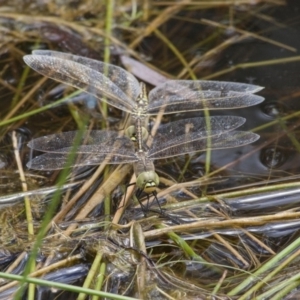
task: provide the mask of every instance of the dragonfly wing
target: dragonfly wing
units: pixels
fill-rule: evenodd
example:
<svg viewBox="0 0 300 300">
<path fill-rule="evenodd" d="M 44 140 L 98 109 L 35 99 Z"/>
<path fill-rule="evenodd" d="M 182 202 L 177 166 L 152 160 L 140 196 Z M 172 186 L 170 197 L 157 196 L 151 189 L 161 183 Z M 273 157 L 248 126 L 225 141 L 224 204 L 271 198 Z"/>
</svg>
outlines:
<svg viewBox="0 0 300 300">
<path fill-rule="evenodd" d="M 107 143 L 115 140 L 119 137 L 119 133 L 114 131 L 106 131 L 94 130 L 92 131 L 84 132 L 80 138 L 79 133 L 80 132 L 76 131 L 64 132 L 56 134 L 49 135 L 41 137 L 31 140 L 27 145 L 32 149 L 44 152 L 57 152 L 55 153 L 62 152 L 59 149 L 71 147 L 77 143 L 79 145 L 83 144 L 88 145 L 99 145 L 105 142 Z"/>
<path fill-rule="evenodd" d="M 211 131 L 216 132 L 225 132 L 233 130 L 244 124 L 246 120 L 245 118 L 236 116 L 213 116 L 208 118 L 203 117 L 191 118 L 184 119 L 176 121 L 161 125 L 157 131 L 157 136 L 163 136 L 167 137 L 174 135 L 178 136 L 194 132 L 206 132 L 209 136 Z"/>
<path fill-rule="evenodd" d="M 206 136 L 200 133 L 193 133 L 187 136 L 183 135 L 176 137 L 169 141 L 163 144 L 162 141 L 155 142 L 152 146 L 149 152 L 149 158 L 154 160 L 155 159 L 161 159 L 185 154 L 200 151 L 205 151 L 209 148 L 210 149 L 221 149 L 237 147 L 246 145 L 254 142 L 259 139 L 259 135 L 251 132 L 235 131 L 217 134 L 210 137 L 209 141 Z M 210 147 L 207 146 L 210 141 Z"/>
<path fill-rule="evenodd" d="M 132 112 L 132 108 L 136 105 L 135 101 L 140 93 L 140 89 L 138 81 L 129 73 L 123 69 L 113 65 L 104 63 L 99 61 L 70 54 L 46 50 L 35 50 L 33 54 L 24 56 L 24 61 L 34 70 L 50 78 L 83 90 L 95 96 L 99 99 L 126 112 Z"/>
<path fill-rule="evenodd" d="M 74 166 L 95 165 L 99 164 L 105 160 L 110 164 L 127 163 L 135 162 L 137 158 L 135 154 L 135 150 L 134 145 L 130 139 L 124 136 L 119 136 L 119 132 L 109 131 L 95 131 L 97 130 L 84 133 L 81 137 L 78 137 L 79 133 L 76 131 L 60 133 L 42 137 L 32 140 L 28 145 L 30 148 L 48 153 L 38 156 L 30 161 L 27 165 L 29 168 L 41 170 L 49 170 L 60 169 L 64 167 L 66 163 L 70 153 L 75 152 Z"/>
<path fill-rule="evenodd" d="M 204 110 L 205 108 L 212 109 L 229 109 L 245 107 L 255 105 L 261 103 L 264 99 L 263 97 L 252 94 L 259 91 L 263 88 L 262 87 L 254 85 L 242 83 L 215 81 L 208 81 L 176 80 L 170 80 L 155 88 L 149 93 L 149 100 L 148 113 L 152 115 L 157 114 L 161 109 L 165 113 L 176 113 L 180 112 Z"/>
<path fill-rule="evenodd" d="M 38 170 L 56 170 L 65 168 L 68 160 L 69 155 L 66 153 L 46 153 L 36 157 L 28 162 L 27 165 L 28 168 Z M 132 163 L 137 161 L 137 158 L 134 156 L 125 158 L 120 156 L 113 156 L 111 160 L 107 155 L 101 154 L 76 154 L 72 167 L 78 167 L 98 165 L 105 161 L 108 164 Z"/>
</svg>

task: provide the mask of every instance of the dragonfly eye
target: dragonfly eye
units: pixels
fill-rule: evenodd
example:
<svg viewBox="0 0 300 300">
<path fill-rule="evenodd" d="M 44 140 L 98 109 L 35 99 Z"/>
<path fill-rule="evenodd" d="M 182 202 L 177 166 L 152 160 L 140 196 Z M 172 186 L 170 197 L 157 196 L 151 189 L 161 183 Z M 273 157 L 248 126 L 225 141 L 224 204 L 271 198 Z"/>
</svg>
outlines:
<svg viewBox="0 0 300 300">
<path fill-rule="evenodd" d="M 137 139 L 136 136 L 135 126 L 132 125 L 128 127 L 125 131 L 125 135 L 133 141 L 136 142 Z"/>
<path fill-rule="evenodd" d="M 132 125 L 128 127 L 125 132 L 125 135 L 129 138 L 134 142 L 137 142 L 137 136 L 135 128 L 136 127 Z M 146 141 L 148 137 L 148 132 L 146 128 L 142 127 L 141 130 L 141 136 L 143 141 Z"/>
</svg>

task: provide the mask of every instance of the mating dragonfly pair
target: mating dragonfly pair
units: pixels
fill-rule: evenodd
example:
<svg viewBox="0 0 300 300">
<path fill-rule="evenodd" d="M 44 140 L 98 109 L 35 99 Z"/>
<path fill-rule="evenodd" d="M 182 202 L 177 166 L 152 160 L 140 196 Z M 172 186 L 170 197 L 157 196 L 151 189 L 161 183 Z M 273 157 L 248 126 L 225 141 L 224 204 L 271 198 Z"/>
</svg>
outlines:
<svg viewBox="0 0 300 300">
<path fill-rule="evenodd" d="M 105 161 L 110 164 L 134 163 L 134 169 L 137 179 L 137 187 L 149 194 L 155 190 L 159 183 L 159 178 L 155 171 L 153 161 L 208 149 L 216 149 L 231 148 L 246 145 L 257 140 L 260 136 L 254 133 L 234 130 L 246 122 L 245 118 L 234 116 L 214 116 L 207 118 L 200 117 L 184 119 L 166 124 L 160 126 L 150 147 L 146 147 L 146 142 L 149 136 L 148 131 L 148 118 L 159 113 L 170 114 L 192 111 L 230 109 L 252 106 L 261 103 L 265 98 L 254 94 L 262 89 L 262 87 L 250 84 L 217 81 L 187 80 L 170 80 L 152 89 L 147 97 L 144 84 L 140 84 L 134 76 L 120 67 L 83 57 L 49 50 L 36 50 L 30 55 L 24 56 L 24 62 L 36 71 L 50 78 L 82 90 L 109 104 L 130 114 L 130 122 L 122 137 L 118 131 L 89 131 L 82 139 L 82 145 L 76 148 L 76 161 L 73 166 L 97 165 Z M 46 153 L 36 157 L 27 163 L 28 168 L 42 170 L 64 169 L 68 155 L 72 150 L 78 132 L 65 132 L 41 137 L 30 141 L 29 147 Z"/>
</svg>

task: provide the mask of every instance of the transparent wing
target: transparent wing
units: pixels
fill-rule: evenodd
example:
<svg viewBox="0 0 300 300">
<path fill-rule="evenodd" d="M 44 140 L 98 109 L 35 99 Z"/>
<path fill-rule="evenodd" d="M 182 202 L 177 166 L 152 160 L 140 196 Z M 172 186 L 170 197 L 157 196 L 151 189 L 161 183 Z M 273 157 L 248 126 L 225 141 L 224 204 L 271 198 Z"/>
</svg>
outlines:
<svg viewBox="0 0 300 300">
<path fill-rule="evenodd" d="M 127 112 L 132 112 L 132 107 L 135 107 L 136 103 L 135 101 L 140 93 L 140 89 L 139 84 L 135 77 L 123 69 L 113 65 L 104 63 L 99 61 L 83 57 L 65 53 L 47 50 L 34 50 L 31 55 L 27 55 L 23 58 L 26 64 L 36 71 L 48 77 L 63 83 L 67 84 L 85 91 L 95 96 L 102 101 L 104 101 L 115 107 Z"/>
<path fill-rule="evenodd" d="M 233 130 L 244 124 L 246 120 L 245 118 L 236 116 L 213 116 L 208 118 L 204 118 L 206 117 L 189 118 L 176 121 L 161 125 L 158 130 L 155 139 L 160 139 L 161 141 L 165 138 L 169 139 L 170 136 L 178 136 L 194 132 L 201 132 L 204 136 L 211 135 L 210 131 L 219 132 L 219 133 L 228 131 Z M 210 128 L 207 127 L 209 122 Z"/>
<path fill-rule="evenodd" d="M 119 137 L 116 132 L 106 131 L 91 131 L 89 134 L 82 137 L 80 143 L 84 144 L 77 147 L 74 162 L 71 167 L 94 165 L 98 165 L 105 160 L 108 164 L 131 163 L 139 160 L 135 154 L 134 144 L 128 137 Z M 28 162 L 27 167 L 32 169 L 41 170 L 52 170 L 64 168 L 70 153 L 75 149 L 74 145 L 78 132 L 67 132 L 41 137 L 33 140 L 27 145 L 31 148 L 40 151 L 49 152 L 36 157 Z"/>
<path fill-rule="evenodd" d="M 250 84 L 230 82 L 214 81 L 208 81 L 176 80 L 170 80 L 155 88 L 149 93 L 149 100 L 148 113 L 151 115 L 157 114 L 161 108 L 165 114 L 189 111 L 195 111 L 202 110 L 206 108 L 212 109 L 229 109 L 245 107 L 255 105 L 262 102 L 265 98 L 253 94 L 264 88 L 262 87 Z"/>
<path fill-rule="evenodd" d="M 101 144 L 108 145 L 119 138 L 120 138 L 119 133 L 115 131 L 103 130 L 104 131 L 95 130 L 84 132 L 78 142 L 79 131 L 61 132 L 61 133 L 44 136 L 32 140 L 28 143 L 28 147 L 32 149 L 44 152 L 49 152 L 60 153 L 63 151 L 60 149 L 66 149 L 65 152 L 67 153 L 71 150 L 67 150 L 67 148 L 72 148 L 76 142 L 80 145 L 88 146 L 87 145 L 100 147 Z M 129 139 L 124 136 L 124 144 Z"/>
<path fill-rule="evenodd" d="M 72 167 L 80 167 L 98 165 L 105 161 L 109 164 L 132 163 L 138 161 L 137 156 L 128 157 L 124 157 L 119 155 L 119 153 L 114 154 L 111 158 L 104 154 L 77 154 L 74 159 L 74 164 L 73 162 Z M 65 168 L 68 158 L 68 153 L 46 153 L 41 155 L 34 158 L 27 163 L 27 167 L 31 169 L 48 171 L 46 170 L 56 170 Z"/>
<path fill-rule="evenodd" d="M 235 131 L 223 133 L 212 133 L 213 136 L 210 137 L 210 147 L 208 147 L 208 143 L 207 136 L 201 132 L 194 132 L 190 134 L 178 136 L 166 142 L 160 139 L 156 139 L 153 144 L 151 149 L 150 149 L 148 157 L 153 160 L 160 159 L 177 156 L 193 152 L 204 151 L 208 149 L 221 149 L 237 147 L 249 144 L 254 142 L 259 139 L 259 135 L 251 132 Z"/>
</svg>

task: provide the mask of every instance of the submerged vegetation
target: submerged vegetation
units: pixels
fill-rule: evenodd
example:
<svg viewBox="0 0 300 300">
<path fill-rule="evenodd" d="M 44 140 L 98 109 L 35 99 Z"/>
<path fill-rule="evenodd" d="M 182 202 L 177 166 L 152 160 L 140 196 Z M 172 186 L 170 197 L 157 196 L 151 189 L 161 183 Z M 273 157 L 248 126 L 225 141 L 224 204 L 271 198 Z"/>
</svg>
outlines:
<svg viewBox="0 0 300 300">
<path fill-rule="evenodd" d="M 300 146 L 298 141 L 299 91 L 297 76 L 299 60 L 296 30 L 300 20 L 291 7 L 281 0 L 169 1 L 19 1 L 4 1 L 0 9 L 1 39 L 0 63 L 2 67 L 0 82 L 1 93 L 0 216 L 1 225 L 0 246 L 0 299 L 33 299 L 133 299 L 290 299 L 298 297 L 299 275 L 299 171 Z M 124 112 L 81 92 L 37 74 L 23 63 L 23 57 L 35 49 L 47 49 L 80 55 L 122 67 L 146 84 L 148 91 L 167 79 L 186 80 L 210 80 L 243 82 L 266 87 L 258 93 L 267 100 L 256 106 L 232 110 L 187 112 L 151 117 L 149 121 L 151 130 L 159 130 L 159 124 L 190 118 L 201 119 L 230 116 L 246 121 L 241 130 L 260 134 L 260 139 L 243 147 L 192 153 L 155 162 L 155 169 L 161 179 L 156 193 L 146 193 L 136 188 L 131 164 L 109 165 L 105 161 L 98 166 L 83 165 L 72 168 L 75 158 L 74 150 L 64 157 L 65 168 L 60 171 L 27 169 L 26 164 L 40 152 L 30 150 L 26 145 L 34 138 L 76 130 L 79 136 L 72 136 L 72 146 L 76 151 L 86 130 L 120 130 L 126 117 Z"/>
</svg>

